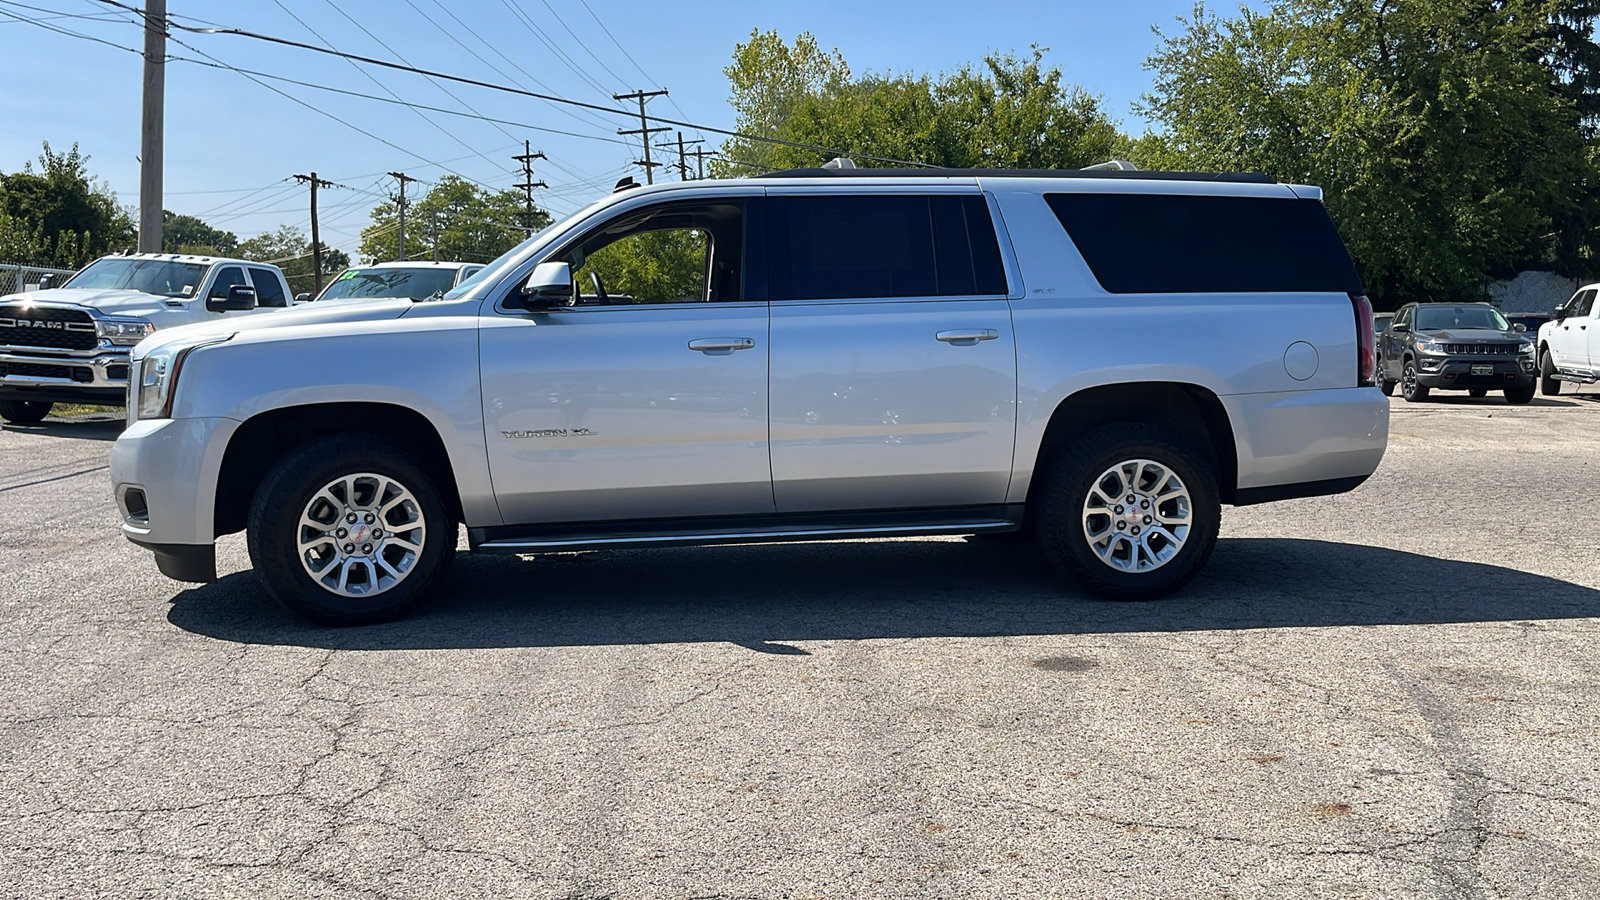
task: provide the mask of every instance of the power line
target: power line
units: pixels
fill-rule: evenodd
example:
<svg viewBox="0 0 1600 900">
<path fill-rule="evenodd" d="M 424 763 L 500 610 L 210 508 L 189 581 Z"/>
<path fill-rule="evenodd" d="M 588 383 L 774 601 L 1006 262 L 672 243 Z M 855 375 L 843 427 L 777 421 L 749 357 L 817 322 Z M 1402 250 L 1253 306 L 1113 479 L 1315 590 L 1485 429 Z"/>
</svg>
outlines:
<svg viewBox="0 0 1600 900">
<path fill-rule="evenodd" d="M 648 183 L 653 184 L 653 168 L 662 164 L 651 160 L 651 134 L 672 130 L 666 127 L 650 128 L 646 110 L 646 102 L 649 98 L 666 95 L 667 91 L 663 89 L 654 91 L 635 91 L 631 93 L 614 95 L 614 99 L 621 101 L 627 99 L 638 100 L 640 128 L 636 130 L 618 130 L 619 135 L 640 134 L 643 147 L 643 159 L 634 163 L 644 168 Z"/>
<path fill-rule="evenodd" d="M 501 0 L 502 5 L 512 12 L 517 21 L 547 47 L 557 58 L 582 79 L 594 88 L 602 97 L 611 91 L 600 83 L 577 65 L 556 42 L 552 41 L 527 14 L 509 0 Z"/>
<path fill-rule="evenodd" d="M 231 27 L 198 28 L 171 22 L 172 27 L 198 34 L 233 35 L 344 58 L 372 65 L 441 79 L 615 115 L 635 115 L 629 111 L 573 99 L 530 91 L 521 88 L 428 70 L 413 66 L 345 52 L 289 39 Z M 656 122 L 720 135 L 776 145 L 893 164 L 930 168 L 941 167 L 917 161 L 900 159 L 752 134 L 685 121 L 657 117 Z M 91 0 L 136 12 L 140 10 L 116 0 Z"/>
<path fill-rule="evenodd" d="M 644 78 L 646 82 L 655 83 L 660 83 L 647 73 L 637 61 L 618 40 L 592 8 L 586 0 L 580 0 L 581 4 L 598 25 L 612 43 Z M 687 119 L 688 115 L 669 94 L 668 102 L 680 115 Z"/>
</svg>

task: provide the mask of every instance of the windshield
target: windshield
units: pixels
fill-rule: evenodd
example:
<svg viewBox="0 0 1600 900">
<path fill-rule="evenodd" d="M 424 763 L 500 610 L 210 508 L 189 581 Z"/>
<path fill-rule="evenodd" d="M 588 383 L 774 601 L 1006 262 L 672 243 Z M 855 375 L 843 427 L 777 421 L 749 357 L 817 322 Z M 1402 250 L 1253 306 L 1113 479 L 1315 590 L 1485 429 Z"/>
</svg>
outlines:
<svg viewBox="0 0 1600 900">
<path fill-rule="evenodd" d="M 106 257 L 95 262 L 80 272 L 63 286 L 72 288 L 126 290 L 173 297 L 193 297 L 208 268 L 204 265 L 166 260 Z"/>
<path fill-rule="evenodd" d="M 1441 305 L 1437 306 L 1419 306 L 1416 311 L 1416 330 L 1474 329 L 1489 329 L 1503 331 L 1509 330 L 1510 326 L 1499 311 L 1487 306 L 1458 306 Z"/>
<path fill-rule="evenodd" d="M 528 258 L 529 254 L 565 230 L 571 224 L 582 220 L 597 210 L 608 206 L 617 201 L 620 195 L 612 194 L 604 197 L 565 219 L 552 223 L 497 258 L 469 279 L 445 295 L 443 299 L 452 300 L 468 297 L 482 299 L 486 292 L 486 286 L 492 286 L 511 270 Z"/>
<path fill-rule="evenodd" d="M 357 268 L 347 269 L 328 285 L 316 299 L 320 302 L 326 300 L 388 298 L 407 298 L 415 300 L 434 299 L 450 289 L 456 276 L 456 269 L 430 268 L 407 268 L 386 267 L 365 269 Z"/>
</svg>

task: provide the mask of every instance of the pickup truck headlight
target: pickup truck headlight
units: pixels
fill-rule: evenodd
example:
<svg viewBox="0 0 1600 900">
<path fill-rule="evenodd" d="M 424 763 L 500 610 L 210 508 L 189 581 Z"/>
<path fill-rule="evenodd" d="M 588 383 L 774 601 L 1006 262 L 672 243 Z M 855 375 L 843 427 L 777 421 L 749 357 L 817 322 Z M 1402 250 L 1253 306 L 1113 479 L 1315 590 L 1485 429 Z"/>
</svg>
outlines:
<svg viewBox="0 0 1600 900">
<path fill-rule="evenodd" d="M 100 338 L 108 340 L 114 345 L 123 346 L 133 346 L 156 330 L 151 322 L 140 319 L 108 319 L 96 321 L 96 330 Z"/>
<path fill-rule="evenodd" d="M 173 397 L 184 361 L 190 353 L 203 346 L 224 342 L 233 336 L 219 338 L 210 337 L 189 342 L 178 342 L 166 344 L 146 354 L 140 362 L 138 373 L 136 419 L 161 419 L 170 417 Z"/>
<path fill-rule="evenodd" d="M 1444 346 L 1439 342 L 1428 340 L 1418 340 L 1416 346 L 1419 352 L 1428 354 L 1443 355 L 1446 353 Z"/>
</svg>

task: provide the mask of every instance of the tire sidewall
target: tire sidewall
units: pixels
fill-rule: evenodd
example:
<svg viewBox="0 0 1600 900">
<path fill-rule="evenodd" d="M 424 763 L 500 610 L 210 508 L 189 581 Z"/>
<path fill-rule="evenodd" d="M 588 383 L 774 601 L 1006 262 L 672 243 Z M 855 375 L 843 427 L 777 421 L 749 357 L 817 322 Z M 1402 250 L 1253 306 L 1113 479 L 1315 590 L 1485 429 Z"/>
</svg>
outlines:
<svg viewBox="0 0 1600 900">
<path fill-rule="evenodd" d="M 1112 599 L 1144 600 L 1165 596 L 1190 581 L 1210 556 L 1220 529 L 1221 507 L 1210 458 L 1156 427 L 1134 425 L 1100 428 L 1062 451 L 1051 464 L 1040 497 L 1038 540 L 1049 561 L 1095 594 Z M 1101 475 L 1116 464 L 1135 459 L 1149 459 L 1171 468 L 1189 490 L 1194 521 L 1188 537 L 1176 556 L 1156 570 L 1140 573 L 1120 572 L 1099 560 L 1083 531 L 1083 507 L 1089 491 Z"/>
<path fill-rule="evenodd" d="M 252 505 L 248 539 L 251 559 L 268 592 L 295 612 L 320 624 L 344 625 L 375 623 L 399 616 L 420 601 L 443 570 L 456 542 L 456 526 L 426 470 L 403 450 L 375 439 L 357 437 L 313 442 L 284 458 L 263 482 Z M 316 491 L 342 477 L 359 473 L 372 473 L 394 479 L 416 497 L 426 528 L 421 555 L 405 579 L 393 588 L 369 598 L 347 597 L 327 591 L 306 572 L 299 558 L 298 520 Z"/>
</svg>

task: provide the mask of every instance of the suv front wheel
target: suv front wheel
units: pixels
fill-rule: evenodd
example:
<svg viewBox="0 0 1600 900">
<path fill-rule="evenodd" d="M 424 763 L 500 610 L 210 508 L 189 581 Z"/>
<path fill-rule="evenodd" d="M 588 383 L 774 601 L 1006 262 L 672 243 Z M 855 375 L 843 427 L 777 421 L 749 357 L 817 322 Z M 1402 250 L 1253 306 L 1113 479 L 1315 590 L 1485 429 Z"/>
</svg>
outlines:
<svg viewBox="0 0 1600 900">
<path fill-rule="evenodd" d="M 330 625 L 368 624 L 395 618 L 413 608 L 432 587 L 454 554 L 456 527 L 424 467 L 399 447 L 372 436 L 346 433 L 315 440 L 290 453 L 267 475 L 256 493 L 249 515 L 247 540 L 251 560 L 268 593 L 294 611 L 315 622 Z"/>
<path fill-rule="evenodd" d="M 1401 386 L 1402 397 L 1408 402 L 1421 402 L 1427 399 L 1431 390 L 1418 382 L 1414 361 L 1407 360 L 1404 364 L 1402 373 Z"/>
<path fill-rule="evenodd" d="M 1058 455 L 1045 473 L 1039 496 L 1038 540 L 1045 555 L 1057 568 L 1090 591 L 1108 599 L 1131 600 L 1154 599 L 1173 592 L 1191 580 L 1208 559 L 1218 537 L 1221 511 L 1215 477 L 1206 457 L 1161 428 L 1139 424 L 1102 426 L 1076 441 Z"/>
</svg>

